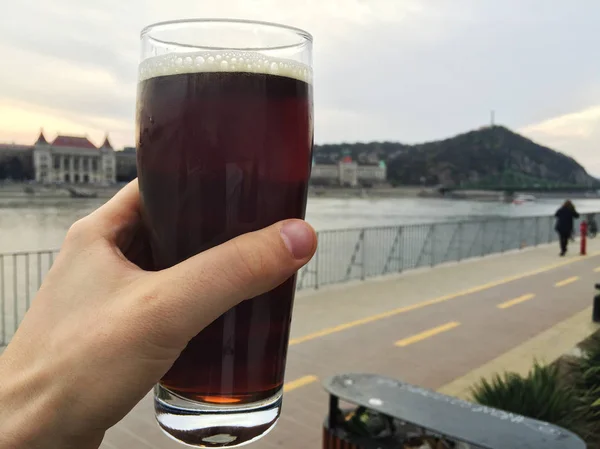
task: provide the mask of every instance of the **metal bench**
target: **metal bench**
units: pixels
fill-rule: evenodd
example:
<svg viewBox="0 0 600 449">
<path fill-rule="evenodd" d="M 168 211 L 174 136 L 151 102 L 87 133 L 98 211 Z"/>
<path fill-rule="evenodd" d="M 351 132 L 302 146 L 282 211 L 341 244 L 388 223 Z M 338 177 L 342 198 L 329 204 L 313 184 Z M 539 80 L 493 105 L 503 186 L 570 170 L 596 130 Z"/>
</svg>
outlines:
<svg viewBox="0 0 600 449">
<path fill-rule="evenodd" d="M 330 396 L 329 414 L 324 426 L 323 449 L 395 449 L 421 447 L 475 449 L 585 449 L 587 444 L 574 433 L 550 424 L 466 401 L 392 379 L 372 374 L 342 374 L 326 380 L 324 386 Z M 361 435 L 348 430 L 347 413 L 340 409 L 340 401 L 346 402 L 375 413 L 386 423 L 386 435 L 375 436 Z M 435 446 L 424 446 L 419 441 L 436 441 Z"/>
</svg>

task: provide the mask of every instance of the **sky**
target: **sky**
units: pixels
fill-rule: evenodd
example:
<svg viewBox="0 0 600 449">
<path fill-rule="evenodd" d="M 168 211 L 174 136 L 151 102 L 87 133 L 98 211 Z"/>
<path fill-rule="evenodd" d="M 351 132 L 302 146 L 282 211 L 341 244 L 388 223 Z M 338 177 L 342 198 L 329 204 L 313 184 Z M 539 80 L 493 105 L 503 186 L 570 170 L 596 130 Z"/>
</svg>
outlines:
<svg viewBox="0 0 600 449">
<path fill-rule="evenodd" d="M 99 145 L 107 131 L 116 148 L 134 144 L 134 118 L 140 29 L 153 22 L 183 18 L 227 17 L 273 21 L 303 28 L 314 34 L 315 142 L 324 143 L 383 140 L 414 143 L 444 138 L 489 124 L 491 110 L 495 111 L 496 122 L 576 158 L 590 173 L 600 177 L 600 1 L 594 0 L 381 0 L 65 0 L 0 0 L 0 142 L 34 143 L 41 127 L 50 139 L 58 133 L 88 136 Z"/>
</svg>

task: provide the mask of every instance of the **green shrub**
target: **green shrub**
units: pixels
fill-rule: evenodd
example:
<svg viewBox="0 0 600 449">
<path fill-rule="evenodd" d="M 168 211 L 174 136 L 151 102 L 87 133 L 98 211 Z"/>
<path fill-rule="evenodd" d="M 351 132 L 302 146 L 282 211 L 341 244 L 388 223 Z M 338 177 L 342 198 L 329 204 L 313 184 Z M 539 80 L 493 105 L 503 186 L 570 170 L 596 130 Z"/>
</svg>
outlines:
<svg viewBox="0 0 600 449">
<path fill-rule="evenodd" d="M 595 335 L 587 341 L 582 349 L 582 356 L 570 364 L 570 371 L 573 377 L 576 387 L 583 392 L 590 392 L 600 389 L 600 335 Z"/>
<path fill-rule="evenodd" d="M 587 341 L 582 349 L 582 353 L 581 357 L 570 363 L 568 375 L 582 402 L 584 407 L 587 408 L 587 422 L 590 435 L 589 440 L 597 442 L 600 441 L 600 337 L 597 333 Z"/>
<path fill-rule="evenodd" d="M 472 389 L 473 400 L 481 404 L 554 424 L 572 431 L 586 439 L 590 433 L 589 411 L 579 395 L 577 389 L 569 382 L 564 381 L 557 365 L 543 366 L 536 363 L 531 371 L 524 377 L 514 373 L 506 373 L 502 375 L 496 375 L 490 382 L 484 379 Z"/>
</svg>

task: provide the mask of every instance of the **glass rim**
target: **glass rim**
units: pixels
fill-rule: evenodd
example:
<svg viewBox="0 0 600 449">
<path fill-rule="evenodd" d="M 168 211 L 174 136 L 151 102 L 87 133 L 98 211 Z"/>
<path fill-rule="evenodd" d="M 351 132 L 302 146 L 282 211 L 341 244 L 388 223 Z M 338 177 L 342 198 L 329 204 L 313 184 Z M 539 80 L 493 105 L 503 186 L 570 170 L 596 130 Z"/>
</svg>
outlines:
<svg viewBox="0 0 600 449">
<path fill-rule="evenodd" d="M 180 19 L 158 22 L 145 26 L 140 33 L 140 38 L 147 37 L 156 42 L 169 45 L 192 48 L 212 50 L 221 50 L 259 51 L 278 50 L 287 49 L 301 46 L 307 42 L 312 43 L 314 38 L 310 33 L 300 28 L 273 22 L 255 20 L 239 19 L 215 18 L 195 18 L 193 19 Z M 182 43 L 162 40 L 150 35 L 153 30 L 174 25 L 185 25 L 188 24 L 228 24 L 255 25 L 267 28 L 272 28 L 292 32 L 304 40 L 298 43 L 279 46 L 267 46 L 263 47 L 259 46 L 247 47 L 222 47 L 206 45 L 193 45 Z"/>
</svg>

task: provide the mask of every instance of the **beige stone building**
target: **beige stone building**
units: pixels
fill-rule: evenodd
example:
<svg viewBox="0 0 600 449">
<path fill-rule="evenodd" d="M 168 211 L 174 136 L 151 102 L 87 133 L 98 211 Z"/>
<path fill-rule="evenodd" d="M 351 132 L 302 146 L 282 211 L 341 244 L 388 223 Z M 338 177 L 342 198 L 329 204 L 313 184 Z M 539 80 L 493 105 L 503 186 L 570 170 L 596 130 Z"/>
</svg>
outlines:
<svg viewBox="0 0 600 449">
<path fill-rule="evenodd" d="M 42 132 L 33 147 L 33 167 L 36 181 L 42 183 L 94 184 L 107 185 L 116 183 L 116 159 L 115 152 L 107 136 L 102 146 L 98 148 L 85 137 L 57 136 L 51 143 L 47 141 Z"/>
<path fill-rule="evenodd" d="M 362 184 L 373 185 L 383 184 L 386 182 L 387 172 L 386 165 L 382 162 L 377 165 L 360 165 L 356 162 L 350 161 L 340 161 L 336 164 L 316 164 L 312 166 L 311 179 L 316 182 L 321 181 L 326 181 L 343 186 L 355 187 Z"/>
</svg>

